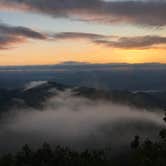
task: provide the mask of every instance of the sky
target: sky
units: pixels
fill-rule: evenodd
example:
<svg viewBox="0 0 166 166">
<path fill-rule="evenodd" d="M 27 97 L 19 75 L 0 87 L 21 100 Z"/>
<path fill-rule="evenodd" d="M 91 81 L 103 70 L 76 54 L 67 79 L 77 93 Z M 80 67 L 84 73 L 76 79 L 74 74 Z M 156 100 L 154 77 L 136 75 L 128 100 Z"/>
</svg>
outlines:
<svg viewBox="0 0 166 166">
<path fill-rule="evenodd" d="M 55 64 L 67 61 L 72 61 L 94 63 L 166 63 L 166 0 L 0 0 L 0 65 L 30 65 Z"/>
</svg>

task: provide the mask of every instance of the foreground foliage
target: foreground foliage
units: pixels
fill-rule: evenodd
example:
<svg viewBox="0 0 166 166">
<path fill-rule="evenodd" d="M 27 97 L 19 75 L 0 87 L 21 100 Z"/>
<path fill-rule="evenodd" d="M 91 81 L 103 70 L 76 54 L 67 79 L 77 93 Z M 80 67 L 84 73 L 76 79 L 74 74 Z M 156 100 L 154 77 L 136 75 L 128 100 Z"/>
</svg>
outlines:
<svg viewBox="0 0 166 166">
<path fill-rule="evenodd" d="M 43 144 L 42 148 L 34 151 L 30 149 L 29 145 L 25 145 L 22 150 L 14 155 L 10 154 L 4 155 L 0 157 L 0 166 L 166 166 L 166 129 L 162 129 L 159 134 L 160 139 L 155 142 L 150 141 L 152 140 L 147 139 L 142 143 L 140 143 L 140 137 L 136 135 L 134 139 L 131 143 L 131 150 L 126 152 L 127 153 L 121 156 L 114 158 L 111 155 L 111 149 L 99 150 L 91 151 L 87 150 L 80 152 L 73 151 L 66 147 L 62 147 L 58 146 L 52 149 L 49 144 L 45 143 Z M 166 121 L 166 118 L 163 119 Z"/>
<path fill-rule="evenodd" d="M 15 155 L 8 154 L 0 158 L 0 166 L 56 166 L 91 166 L 106 165 L 110 165 L 110 160 L 106 158 L 105 152 L 103 151 L 91 151 L 91 152 L 87 150 L 83 152 L 70 151 L 72 150 L 58 146 L 53 150 L 51 148 L 47 143 L 44 143 L 41 149 L 34 151 L 31 150 L 28 145 L 25 145 L 20 152 L 19 152 Z"/>
<path fill-rule="evenodd" d="M 81 152 L 71 151 L 70 149 L 63 147 L 58 146 L 52 150 L 50 146 L 46 143 L 43 144 L 42 148 L 38 149 L 39 150 L 33 151 L 31 150 L 28 145 L 24 146 L 21 151 L 14 155 L 10 154 L 5 155 L 1 157 L 0 162 L 0 166 L 109 166 L 113 165 L 140 166 L 166 166 L 166 130 L 162 130 L 160 133 L 160 141 L 156 142 L 153 142 L 147 139 L 141 145 L 139 142 L 139 138 L 137 135 L 135 138 L 132 142 L 131 145 L 131 151 L 125 156 L 127 156 L 124 163 L 114 161 L 109 154 L 110 154 L 110 150 L 101 150 L 91 151 L 85 150 L 87 151 Z M 121 160 L 121 158 L 117 159 L 116 157 L 116 160 Z"/>
<path fill-rule="evenodd" d="M 133 148 L 133 150 L 130 155 L 130 165 L 139 166 L 166 166 L 166 131 L 165 129 L 161 131 L 159 135 L 160 135 L 160 140 L 156 142 L 152 142 L 151 140 L 147 139 L 140 145 L 138 145 L 138 147 Z"/>
</svg>

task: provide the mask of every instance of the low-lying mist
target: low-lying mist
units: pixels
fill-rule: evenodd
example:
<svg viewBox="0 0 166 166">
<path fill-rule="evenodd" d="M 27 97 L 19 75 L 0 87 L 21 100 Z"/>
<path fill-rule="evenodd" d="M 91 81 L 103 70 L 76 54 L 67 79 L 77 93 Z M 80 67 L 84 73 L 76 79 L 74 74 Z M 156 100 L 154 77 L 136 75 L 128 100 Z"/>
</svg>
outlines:
<svg viewBox="0 0 166 166">
<path fill-rule="evenodd" d="M 23 144 L 29 144 L 35 148 L 39 146 L 44 142 L 47 142 L 52 145 L 60 145 L 78 149 L 91 148 L 102 148 L 110 146 L 113 149 L 123 149 L 130 146 L 131 141 L 135 135 L 140 135 L 142 138 L 147 137 L 154 139 L 158 136 L 159 129 L 165 126 L 163 119 L 163 112 L 158 110 L 154 112 L 143 110 L 134 109 L 127 106 L 116 105 L 107 101 L 93 101 L 86 98 L 75 96 L 71 90 L 67 90 L 62 92 L 56 92 L 57 94 L 53 97 L 47 100 L 44 104 L 44 110 L 36 110 L 28 108 L 21 110 L 13 110 L 3 116 L 0 126 L 0 152 L 5 152 L 18 150 Z"/>
</svg>

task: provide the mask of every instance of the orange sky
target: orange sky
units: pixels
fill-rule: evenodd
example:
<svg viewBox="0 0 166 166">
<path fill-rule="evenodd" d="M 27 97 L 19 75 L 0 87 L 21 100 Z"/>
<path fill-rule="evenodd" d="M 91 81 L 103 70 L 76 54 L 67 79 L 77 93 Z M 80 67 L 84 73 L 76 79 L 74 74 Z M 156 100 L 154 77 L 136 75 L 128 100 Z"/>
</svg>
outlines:
<svg viewBox="0 0 166 166">
<path fill-rule="evenodd" d="M 108 47 L 100 45 L 96 45 L 90 42 L 86 41 L 73 41 L 68 40 L 67 42 L 62 41 L 57 43 L 53 42 L 39 42 L 33 41 L 19 45 L 17 48 L 13 48 L 9 50 L 2 50 L 0 53 L 0 65 L 24 65 L 47 64 L 54 64 L 66 61 L 77 61 L 81 62 L 100 63 L 115 63 L 119 62 L 119 63 L 123 62 L 128 63 L 142 63 L 155 62 L 166 63 L 166 56 L 165 49 L 157 49 L 155 48 L 138 50 L 130 49 L 121 49 Z"/>
</svg>

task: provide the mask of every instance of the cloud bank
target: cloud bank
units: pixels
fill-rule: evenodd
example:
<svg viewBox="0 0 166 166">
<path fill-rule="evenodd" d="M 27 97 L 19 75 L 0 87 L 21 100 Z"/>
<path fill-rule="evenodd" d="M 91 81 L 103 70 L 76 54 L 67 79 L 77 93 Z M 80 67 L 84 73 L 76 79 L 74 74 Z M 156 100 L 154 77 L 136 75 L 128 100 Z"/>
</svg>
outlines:
<svg viewBox="0 0 166 166">
<path fill-rule="evenodd" d="M 92 101 L 88 99 L 80 97 L 74 97 L 72 90 L 67 90 L 63 92 L 58 92 L 55 88 L 51 91 L 58 94 L 56 96 L 50 99 L 44 104 L 45 108 L 43 111 L 39 110 L 26 109 L 13 111 L 9 114 L 3 116 L 1 122 L 0 139 L 1 137 L 0 146 L 1 152 L 16 150 L 24 144 L 27 143 L 34 147 L 41 145 L 45 140 L 52 145 L 59 144 L 63 146 L 67 145 L 72 148 L 80 149 L 85 148 L 99 148 L 111 146 L 114 149 L 122 149 L 128 146 L 134 135 L 139 135 L 142 137 L 152 137 L 153 139 L 157 136 L 159 129 L 165 126 L 165 124 L 162 120 L 162 112 L 149 112 L 145 110 L 135 110 L 125 106 L 116 105 L 103 101 Z"/>
<path fill-rule="evenodd" d="M 13 27 L 8 25 L 2 24 L 0 24 L 0 49 L 7 49 L 14 45 L 18 43 L 22 43 L 29 39 L 33 39 L 44 40 L 46 39 L 46 36 L 43 34 L 33 30 L 29 28 L 23 27 Z"/>
<path fill-rule="evenodd" d="M 56 1 L 50 0 L 0 0 L 0 8 L 13 8 L 18 10 L 31 11 L 48 15 L 55 17 L 67 17 L 84 21 L 98 22 L 109 23 L 125 23 L 142 25 L 155 26 L 166 26 L 166 21 L 165 17 L 166 15 L 166 0 L 137 0 L 133 1 L 129 0 L 125 1 L 115 1 L 93 0 L 83 0 L 85 1 L 79 0 L 54 0 Z"/>
<path fill-rule="evenodd" d="M 142 36 L 126 37 L 112 36 L 102 35 L 90 33 L 86 33 L 68 32 L 62 32 L 60 33 L 55 34 L 52 36 L 54 40 L 58 40 L 75 39 L 86 39 L 96 44 L 100 44 L 104 45 L 108 47 L 120 48 L 125 49 L 130 49 L 151 48 L 152 46 L 163 45 L 165 49 L 166 39 L 166 37 L 158 36 Z"/>
<path fill-rule="evenodd" d="M 87 40 L 98 45 L 103 45 L 107 47 L 113 48 L 130 49 L 145 49 L 153 47 L 162 45 L 164 49 L 165 47 L 166 41 L 166 37 L 158 36 L 145 36 L 125 37 L 113 36 L 97 34 L 93 33 L 70 32 L 50 33 L 45 33 L 36 31 L 29 28 L 23 27 L 15 27 L 3 24 L 0 24 L 0 49 L 9 49 L 11 46 L 25 42 L 29 39 L 38 40 L 57 42 L 60 40 L 69 40 L 67 39 L 76 40 L 80 39 L 83 40 Z"/>
</svg>

